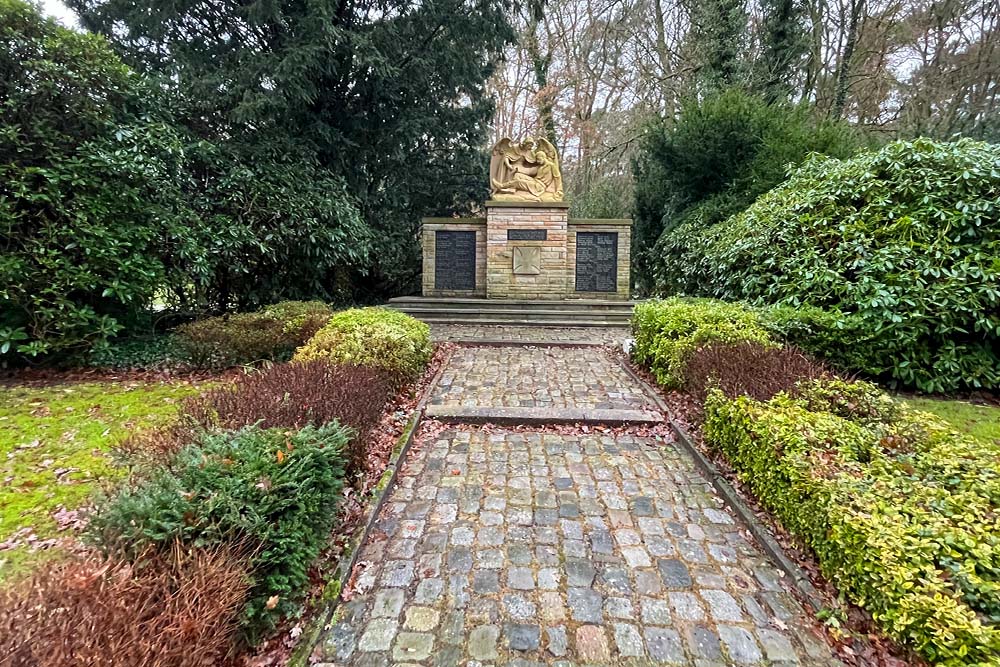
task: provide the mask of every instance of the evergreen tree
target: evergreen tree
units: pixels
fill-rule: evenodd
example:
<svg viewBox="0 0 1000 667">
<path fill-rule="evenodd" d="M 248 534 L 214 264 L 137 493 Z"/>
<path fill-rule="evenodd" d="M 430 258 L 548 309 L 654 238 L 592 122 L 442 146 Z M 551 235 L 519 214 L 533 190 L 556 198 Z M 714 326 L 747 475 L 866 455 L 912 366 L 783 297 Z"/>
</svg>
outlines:
<svg viewBox="0 0 1000 667">
<path fill-rule="evenodd" d="M 755 65 L 755 86 L 764 98 L 771 102 L 788 99 L 793 93 L 796 74 L 802 65 L 809 48 L 809 34 L 804 25 L 805 7 L 799 0 L 762 0 L 762 9 L 764 16 L 761 38 L 761 54 Z"/>
<path fill-rule="evenodd" d="M 747 14 L 744 0 L 686 0 L 686 6 L 691 24 L 688 40 L 699 64 L 698 79 L 706 90 L 717 90 L 727 88 L 741 83 L 745 45 L 744 41 L 747 28 Z"/>
<path fill-rule="evenodd" d="M 366 275 L 360 298 L 379 296 L 415 285 L 419 262 L 418 226 L 421 215 L 461 212 L 486 194 L 486 159 L 481 150 L 493 108 L 484 86 L 503 47 L 514 37 L 504 5 L 497 0 L 386 0 L 377 4 L 362 0 L 186 0 L 176 3 L 137 4 L 129 0 L 68 0 L 87 27 L 105 34 L 125 60 L 141 71 L 159 74 L 174 95 L 177 115 L 192 132 L 239 154 L 303 156 L 345 183 L 347 193 L 376 237 L 373 262 L 356 268 L 353 276 Z"/>
</svg>

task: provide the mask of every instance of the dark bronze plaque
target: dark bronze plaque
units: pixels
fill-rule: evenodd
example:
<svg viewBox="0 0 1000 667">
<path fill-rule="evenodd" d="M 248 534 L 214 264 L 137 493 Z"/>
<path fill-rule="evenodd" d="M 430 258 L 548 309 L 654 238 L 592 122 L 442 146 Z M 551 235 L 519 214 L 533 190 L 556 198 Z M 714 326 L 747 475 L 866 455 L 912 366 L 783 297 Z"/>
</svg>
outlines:
<svg viewBox="0 0 1000 667">
<path fill-rule="evenodd" d="M 617 292 L 617 254 L 618 232 L 578 232 L 576 236 L 576 291 L 587 292 Z"/>
<path fill-rule="evenodd" d="M 442 290 L 475 290 L 476 254 L 476 231 L 435 231 L 435 288 Z"/>
<path fill-rule="evenodd" d="M 533 240 L 542 241 L 547 240 L 547 230 L 543 229 L 508 229 L 507 234 L 508 240 Z"/>
</svg>

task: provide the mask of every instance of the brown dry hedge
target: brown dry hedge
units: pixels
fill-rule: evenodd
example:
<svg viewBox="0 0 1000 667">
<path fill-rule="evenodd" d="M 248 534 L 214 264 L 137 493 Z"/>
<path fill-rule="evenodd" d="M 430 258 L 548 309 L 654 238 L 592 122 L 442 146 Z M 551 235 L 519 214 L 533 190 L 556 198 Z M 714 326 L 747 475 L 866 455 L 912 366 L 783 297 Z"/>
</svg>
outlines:
<svg viewBox="0 0 1000 667">
<path fill-rule="evenodd" d="M 370 430 L 379 423 L 387 405 L 397 392 L 401 379 L 398 375 L 382 369 L 349 365 L 335 365 L 323 360 L 274 365 L 239 377 L 232 385 L 217 387 L 196 398 L 189 399 L 183 409 L 184 414 L 203 428 L 237 429 L 260 422 L 261 428 L 280 428 L 297 429 L 309 424 L 318 426 L 335 420 L 357 431 L 348 445 L 348 477 L 364 469 L 368 449 Z"/>
<path fill-rule="evenodd" d="M 87 556 L 44 564 L 28 578 L 0 592 L 0 664 L 4 667 L 201 667 L 221 664 L 233 649 L 241 611 L 248 595 L 249 580 L 243 559 L 224 547 L 211 551 L 175 547 L 166 554 L 142 559 L 136 564 Z"/>
<path fill-rule="evenodd" d="M 832 375 L 827 366 L 794 347 L 771 347 L 752 342 L 741 342 L 732 344 L 708 344 L 693 351 L 686 360 L 683 371 L 683 388 L 702 405 L 710 388 L 717 388 L 730 398 L 746 394 L 757 401 L 768 401 L 780 392 L 793 390 L 798 382 Z"/>
</svg>

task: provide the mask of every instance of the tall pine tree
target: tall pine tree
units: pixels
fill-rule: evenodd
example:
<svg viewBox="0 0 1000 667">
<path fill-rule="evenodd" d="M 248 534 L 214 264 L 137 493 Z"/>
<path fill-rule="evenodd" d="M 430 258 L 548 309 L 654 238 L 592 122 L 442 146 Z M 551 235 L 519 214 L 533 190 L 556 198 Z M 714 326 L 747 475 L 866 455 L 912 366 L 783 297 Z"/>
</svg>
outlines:
<svg viewBox="0 0 1000 667">
<path fill-rule="evenodd" d="M 505 4 L 495 0 L 187 0 L 169 3 L 136 3 L 131 0 L 68 0 L 88 28 L 105 34 L 125 60 L 144 73 L 159 73 L 174 95 L 179 119 L 197 135 L 251 155 L 269 151 L 306 155 L 341 180 L 375 236 L 374 262 L 353 276 L 358 299 L 404 290 L 416 283 L 419 255 L 416 233 L 421 215 L 461 212 L 485 195 L 487 179 L 482 149 L 493 108 L 484 86 L 503 47 L 514 38 Z"/>
</svg>

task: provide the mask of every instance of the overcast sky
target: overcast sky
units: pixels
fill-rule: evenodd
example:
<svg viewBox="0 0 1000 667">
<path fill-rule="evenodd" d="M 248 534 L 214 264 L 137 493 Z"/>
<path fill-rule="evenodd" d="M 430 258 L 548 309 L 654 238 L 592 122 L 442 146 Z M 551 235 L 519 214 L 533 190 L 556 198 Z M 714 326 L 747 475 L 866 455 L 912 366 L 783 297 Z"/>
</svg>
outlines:
<svg viewBox="0 0 1000 667">
<path fill-rule="evenodd" d="M 46 13 L 56 18 L 65 25 L 71 27 L 79 27 L 74 13 L 64 5 L 61 0 L 41 0 L 41 6 Z"/>
</svg>

